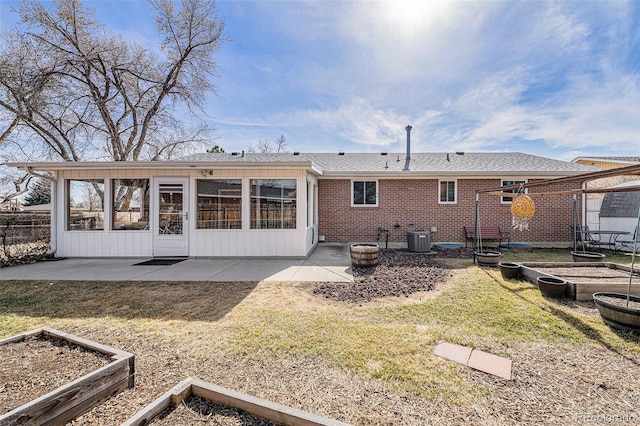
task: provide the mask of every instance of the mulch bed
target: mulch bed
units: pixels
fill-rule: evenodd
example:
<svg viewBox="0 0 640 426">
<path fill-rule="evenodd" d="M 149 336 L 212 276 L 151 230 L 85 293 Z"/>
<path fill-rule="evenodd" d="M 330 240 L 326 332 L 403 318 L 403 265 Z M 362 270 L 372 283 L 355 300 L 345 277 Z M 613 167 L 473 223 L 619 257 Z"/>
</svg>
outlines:
<svg viewBox="0 0 640 426">
<path fill-rule="evenodd" d="M 0 414 L 4 414 L 106 365 L 111 361 L 109 356 L 87 350 L 77 345 L 51 336 L 41 335 L 23 341 L 8 343 L 0 346 L 0 383 L 4 384 L 0 388 Z"/>
<path fill-rule="evenodd" d="M 432 254 L 410 253 L 405 251 L 381 249 L 378 256 L 379 264 L 374 267 L 353 267 L 354 283 L 321 283 L 313 290 L 314 294 L 337 301 L 355 303 L 367 303 L 377 298 L 392 297 L 407 297 L 414 293 L 431 291 L 440 283 L 444 282 L 451 274 L 447 267 L 436 260 Z M 442 257 L 457 258 L 472 257 L 472 252 L 460 248 L 460 250 L 443 250 L 437 254 Z"/>
<path fill-rule="evenodd" d="M 183 426 L 196 424 L 201 425 L 240 426 L 276 426 L 279 424 L 256 417 L 241 410 L 214 403 L 195 395 L 186 398 L 179 406 L 166 408 L 151 424 L 161 426 Z"/>
</svg>

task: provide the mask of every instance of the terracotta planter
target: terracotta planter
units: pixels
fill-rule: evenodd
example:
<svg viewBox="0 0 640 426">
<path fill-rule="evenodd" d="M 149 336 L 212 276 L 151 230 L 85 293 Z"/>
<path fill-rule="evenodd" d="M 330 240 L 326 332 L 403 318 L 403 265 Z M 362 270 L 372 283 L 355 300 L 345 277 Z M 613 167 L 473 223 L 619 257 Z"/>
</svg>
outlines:
<svg viewBox="0 0 640 426">
<path fill-rule="evenodd" d="M 354 267 L 372 267 L 378 265 L 379 244 L 353 244 L 350 246 L 351 250 L 351 260 Z"/>
<path fill-rule="evenodd" d="M 520 274 L 521 268 L 520 264 L 505 262 L 501 262 L 499 265 L 500 271 L 503 279 L 508 280 L 517 279 L 518 275 Z"/>
<path fill-rule="evenodd" d="M 606 256 L 605 254 L 596 252 L 590 252 L 586 251 L 584 252 L 576 251 L 571 252 L 574 262 L 598 262 L 602 261 Z"/>
<path fill-rule="evenodd" d="M 485 251 L 481 252 L 474 252 L 475 258 L 479 266 L 488 266 L 497 267 L 499 263 L 501 255 L 501 252 L 497 251 Z"/>
<path fill-rule="evenodd" d="M 558 278 L 552 277 L 542 276 L 537 278 L 538 287 L 541 293 L 544 297 L 554 298 L 558 298 L 563 297 L 566 289 L 566 281 Z"/>
<path fill-rule="evenodd" d="M 594 301 L 603 321 L 608 325 L 615 328 L 640 331 L 640 297 L 631 295 L 629 298 L 629 306 L 626 306 L 627 295 L 619 293 L 599 292 L 593 294 Z"/>
</svg>

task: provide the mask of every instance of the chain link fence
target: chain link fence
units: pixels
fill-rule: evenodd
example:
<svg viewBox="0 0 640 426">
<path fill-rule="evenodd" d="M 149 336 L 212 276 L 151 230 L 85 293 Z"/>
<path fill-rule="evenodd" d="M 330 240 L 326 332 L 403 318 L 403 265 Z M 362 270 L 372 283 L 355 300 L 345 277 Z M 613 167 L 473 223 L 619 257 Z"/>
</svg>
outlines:
<svg viewBox="0 0 640 426">
<path fill-rule="evenodd" d="M 50 213 L 1 212 L 0 215 L 0 267 L 33 262 L 34 261 L 46 257 L 50 246 Z"/>
</svg>

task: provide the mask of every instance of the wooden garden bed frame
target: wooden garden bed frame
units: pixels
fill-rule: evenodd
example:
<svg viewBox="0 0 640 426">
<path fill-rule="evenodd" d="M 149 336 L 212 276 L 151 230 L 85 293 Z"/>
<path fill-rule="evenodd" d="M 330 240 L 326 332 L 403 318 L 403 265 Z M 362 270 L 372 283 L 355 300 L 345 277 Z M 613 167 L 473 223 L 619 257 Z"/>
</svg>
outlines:
<svg viewBox="0 0 640 426">
<path fill-rule="evenodd" d="M 50 328 L 44 327 L 11 337 L 0 340 L 0 346 L 21 341 L 42 335 L 50 336 L 79 346 L 85 349 L 107 355 L 112 358 L 110 363 L 13 410 L 0 416 L 0 425 L 45 425 L 49 426 L 65 424 L 121 390 L 134 387 L 134 354 L 94 342 Z"/>
<path fill-rule="evenodd" d="M 286 425 L 315 426 L 348 426 L 347 424 L 262 399 L 228 389 L 194 378 L 187 378 L 143 409 L 120 426 L 142 426 L 148 424 L 167 408 L 179 406 L 182 402 L 193 395 L 215 403 L 242 410 L 247 413 L 266 420 Z"/>
<path fill-rule="evenodd" d="M 521 276 L 526 280 L 533 283 L 537 283 L 537 278 L 542 276 L 559 278 L 567 281 L 567 288 L 565 296 L 578 301 L 588 301 L 593 300 L 593 294 L 597 292 L 609 292 L 626 293 L 629 283 L 629 279 L 620 277 L 620 280 L 595 282 L 591 279 L 587 281 L 582 281 L 578 278 L 561 274 L 553 274 L 544 271 L 554 268 L 601 268 L 604 270 L 618 270 L 628 274 L 632 271 L 630 266 L 609 262 L 522 262 Z M 640 284 L 631 286 L 631 293 L 640 297 Z M 635 273 L 639 272 L 637 268 L 634 268 Z M 594 274 L 593 277 L 598 276 Z"/>
</svg>

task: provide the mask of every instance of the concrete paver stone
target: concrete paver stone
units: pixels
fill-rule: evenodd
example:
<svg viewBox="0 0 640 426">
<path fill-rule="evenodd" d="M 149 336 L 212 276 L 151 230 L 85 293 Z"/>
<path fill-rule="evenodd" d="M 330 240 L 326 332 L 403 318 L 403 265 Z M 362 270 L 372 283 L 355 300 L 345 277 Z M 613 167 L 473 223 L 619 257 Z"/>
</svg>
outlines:
<svg viewBox="0 0 640 426">
<path fill-rule="evenodd" d="M 468 347 L 446 342 L 444 342 L 437 345 L 434 351 L 435 355 L 454 361 L 471 368 L 509 380 L 511 379 L 512 364 L 512 360 Z"/>
<path fill-rule="evenodd" d="M 468 347 L 446 342 L 444 342 L 437 345 L 434 351 L 435 355 L 451 360 L 466 366 L 471 355 L 473 349 Z"/>
<path fill-rule="evenodd" d="M 510 380 L 511 378 L 512 360 L 478 350 L 473 350 L 468 362 L 468 366 L 477 370 Z"/>
</svg>

